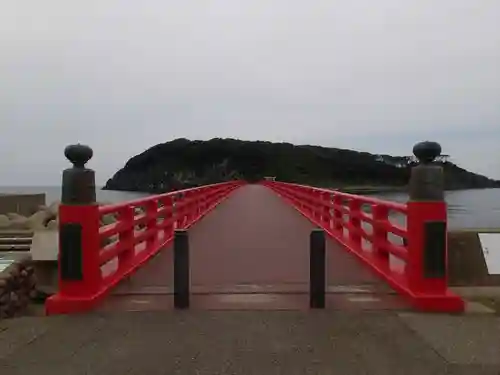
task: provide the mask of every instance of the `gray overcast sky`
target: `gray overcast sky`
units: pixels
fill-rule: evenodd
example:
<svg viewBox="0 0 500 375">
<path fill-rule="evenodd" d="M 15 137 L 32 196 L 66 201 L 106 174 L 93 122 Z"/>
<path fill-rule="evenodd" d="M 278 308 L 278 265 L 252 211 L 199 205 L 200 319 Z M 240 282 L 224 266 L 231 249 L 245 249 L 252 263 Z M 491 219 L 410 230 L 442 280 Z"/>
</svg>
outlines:
<svg viewBox="0 0 500 375">
<path fill-rule="evenodd" d="M 5 185 L 46 185 L 59 183 L 61 170 L 68 165 L 61 153 L 67 144 L 78 142 L 92 145 L 95 155 L 90 166 L 97 170 L 98 183 L 103 183 L 132 156 L 155 144 L 179 137 L 203 139 L 225 137 L 306 143 L 392 154 L 410 154 L 412 145 L 417 141 L 428 139 L 441 142 L 445 153 L 451 154 L 457 164 L 500 179 L 500 25 L 500 0 L 307 0 L 175 0 L 94 0 L 78 1 L 56 0 L 3 1 L 0 11 L 0 184 Z"/>
</svg>

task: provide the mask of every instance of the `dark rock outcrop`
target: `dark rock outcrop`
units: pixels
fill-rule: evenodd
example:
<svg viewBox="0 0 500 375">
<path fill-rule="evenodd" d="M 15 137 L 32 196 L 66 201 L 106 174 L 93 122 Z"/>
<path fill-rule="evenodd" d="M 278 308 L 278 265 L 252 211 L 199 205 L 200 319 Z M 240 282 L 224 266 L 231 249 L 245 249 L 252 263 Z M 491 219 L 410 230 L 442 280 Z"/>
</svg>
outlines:
<svg viewBox="0 0 500 375">
<path fill-rule="evenodd" d="M 154 146 L 140 154 L 133 157 L 107 182 L 104 188 L 110 190 L 137 191 L 157 193 L 235 179 L 244 179 L 250 181 L 256 181 L 266 176 L 276 176 L 278 180 L 321 186 L 338 187 L 349 185 L 364 186 L 405 186 L 409 179 L 410 169 L 414 162 L 412 158 L 375 155 L 366 152 L 307 145 L 294 145 L 287 143 L 256 142 L 217 138 L 207 141 L 192 141 L 185 139 L 178 139 Z M 500 187 L 500 182 L 467 171 L 443 159 L 445 173 L 446 189 L 484 188 Z M 391 158 L 397 159 L 399 163 L 389 162 Z"/>
</svg>

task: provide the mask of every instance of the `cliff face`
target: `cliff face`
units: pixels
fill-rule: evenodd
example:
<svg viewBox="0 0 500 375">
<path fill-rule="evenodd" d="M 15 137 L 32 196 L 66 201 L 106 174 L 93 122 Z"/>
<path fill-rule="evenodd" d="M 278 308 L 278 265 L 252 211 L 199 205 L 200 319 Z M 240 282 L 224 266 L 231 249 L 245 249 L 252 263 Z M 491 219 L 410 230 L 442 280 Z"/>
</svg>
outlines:
<svg viewBox="0 0 500 375">
<path fill-rule="evenodd" d="M 307 145 L 296 146 L 288 143 L 255 142 L 216 138 L 208 141 L 192 141 L 185 139 L 178 139 L 154 146 L 140 154 L 133 157 L 107 182 L 104 189 L 113 190 L 139 191 L 157 193 L 234 179 L 259 180 L 265 176 L 276 176 L 277 180 L 329 187 L 350 185 L 391 186 L 404 186 L 408 182 L 412 162 L 409 158 L 401 165 L 386 162 L 383 157 L 364 152 Z M 449 162 L 444 162 L 446 187 L 450 189 L 500 187 L 500 182 L 467 171 Z"/>
</svg>

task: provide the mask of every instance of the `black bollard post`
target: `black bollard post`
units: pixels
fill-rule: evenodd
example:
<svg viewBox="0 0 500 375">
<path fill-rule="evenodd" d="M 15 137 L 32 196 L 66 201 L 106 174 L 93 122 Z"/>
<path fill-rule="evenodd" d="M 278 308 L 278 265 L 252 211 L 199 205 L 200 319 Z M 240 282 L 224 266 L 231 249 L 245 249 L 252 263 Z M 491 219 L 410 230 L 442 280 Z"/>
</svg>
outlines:
<svg viewBox="0 0 500 375">
<path fill-rule="evenodd" d="M 310 235 L 310 308 L 322 309 L 325 308 L 326 278 L 326 254 L 325 231 L 318 229 L 314 229 Z"/>
<path fill-rule="evenodd" d="M 174 307 L 177 309 L 185 309 L 189 308 L 190 300 L 190 281 L 189 258 L 189 243 L 188 232 L 185 230 L 175 230 L 174 235 Z"/>
</svg>

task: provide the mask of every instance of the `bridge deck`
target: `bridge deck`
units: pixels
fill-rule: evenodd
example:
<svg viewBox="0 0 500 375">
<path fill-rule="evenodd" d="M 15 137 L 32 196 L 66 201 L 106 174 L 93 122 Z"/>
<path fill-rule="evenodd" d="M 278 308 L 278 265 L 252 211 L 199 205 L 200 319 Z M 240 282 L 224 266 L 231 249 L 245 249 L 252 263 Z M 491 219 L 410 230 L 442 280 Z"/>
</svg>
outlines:
<svg viewBox="0 0 500 375">
<path fill-rule="evenodd" d="M 294 209 L 283 202 L 275 193 L 260 185 L 250 185 L 239 189 L 205 218 L 189 230 L 190 246 L 191 278 L 193 296 L 192 307 L 234 309 L 244 308 L 269 309 L 293 309 L 308 308 L 309 251 L 309 235 L 314 226 Z M 327 307 L 347 309 L 355 308 L 378 309 L 407 308 L 400 299 L 367 269 L 332 240 L 327 241 L 327 276 L 328 286 Z M 140 270 L 130 279 L 122 283 L 100 309 L 104 310 L 152 310 L 173 308 L 172 287 L 173 274 L 172 249 L 166 249 Z"/>
</svg>

